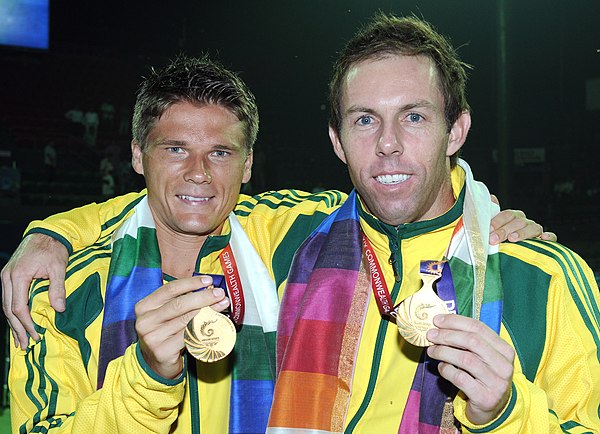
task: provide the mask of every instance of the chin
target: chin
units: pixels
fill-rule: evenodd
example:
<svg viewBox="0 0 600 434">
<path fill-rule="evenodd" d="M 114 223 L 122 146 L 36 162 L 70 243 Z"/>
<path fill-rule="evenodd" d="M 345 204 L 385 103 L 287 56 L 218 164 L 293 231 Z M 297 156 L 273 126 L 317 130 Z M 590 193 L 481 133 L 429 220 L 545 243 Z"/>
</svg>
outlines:
<svg viewBox="0 0 600 434">
<path fill-rule="evenodd" d="M 205 235 L 209 234 L 215 230 L 216 228 L 206 222 L 188 222 L 178 225 L 180 231 L 185 234 L 192 235 Z"/>
<path fill-rule="evenodd" d="M 378 218 L 382 221 L 388 224 L 393 226 L 397 226 L 404 223 L 408 223 L 412 221 L 411 216 L 407 215 L 407 211 L 406 207 L 399 207 L 399 208 L 383 210 L 383 212 L 379 212 Z"/>
</svg>

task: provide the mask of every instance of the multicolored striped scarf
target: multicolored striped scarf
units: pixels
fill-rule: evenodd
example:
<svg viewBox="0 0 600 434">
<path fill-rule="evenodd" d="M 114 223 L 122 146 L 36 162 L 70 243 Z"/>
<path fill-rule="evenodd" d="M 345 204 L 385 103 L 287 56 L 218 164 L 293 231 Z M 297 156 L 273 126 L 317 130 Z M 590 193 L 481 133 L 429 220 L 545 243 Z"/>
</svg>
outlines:
<svg viewBox="0 0 600 434">
<path fill-rule="evenodd" d="M 277 343 L 278 374 L 273 404 L 267 434 L 297 433 L 343 433 L 351 393 L 355 361 L 371 289 L 368 268 L 363 257 L 356 193 L 354 191 L 343 206 L 323 222 L 298 250 L 293 261 L 281 306 Z M 448 258 L 458 299 L 471 298 L 472 302 L 466 310 L 457 313 L 479 318 L 494 330 L 499 331 L 502 311 L 502 294 L 497 246 L 488 246 L 490 219 L 497 210 L 484 185 L 474 181 L 469 166 L 461 160 L 460 165 L 466 173 L 463 226 L 454 236 L 448 250 Z M 399 431 L 403 433 L 435 433 L 456 432 L 453 416 L 448 422 L 448 406 L 456 390 L 441 377 L 423 352 L 405 408 Z"/>
<path fill-rule="evenodd" d="M 230 245 L 237 264 L 246 304 L 243 322 L 239 327 L 236 345 L 231 356 L 234 360 L 231 385 L 229 433 L 264 433 L 272 400 L 275 374 L 275 336 L 279 306 L 275 285 L 269 273 L 234 214 L 228 216 L 231 227 Z M 102 387 L 107 366 L 114 359 L 124 354 L 126 348 L 136 341 L 134 305 L 139 301 L 163 285 L 163 274 L 161 268 L 161 259 L 154 223 L 146 197 L 135 206 L 135 211 L 113 235 L 113 250 L 108 278 L 99 359 L 98 388 Z M 197 381 L 195 359 L 189 357 L 188 362 L 188 381 Z M 193 427 L 196 432 L 200 427 Z"/>
</svg>

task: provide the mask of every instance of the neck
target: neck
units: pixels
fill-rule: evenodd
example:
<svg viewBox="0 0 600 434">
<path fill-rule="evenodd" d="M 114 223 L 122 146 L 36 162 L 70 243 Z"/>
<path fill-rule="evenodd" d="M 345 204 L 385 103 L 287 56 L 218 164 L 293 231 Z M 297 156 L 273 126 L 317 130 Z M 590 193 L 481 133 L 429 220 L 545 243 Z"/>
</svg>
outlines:
<svg viewBox="0 0 600 434">
<path fill-rule="evenodd" d="M 170 234 L 163 231 L 159 231 L 157 226 L 157 238 L 161 255 L 161 262 L 163 272 L 176 278 L 191 277 L 194 272 L 198 255 L 207 237 L 208 236 L 199 236 L 176 234 Z"/>
<path fill-rule="evenodd" d="M 449 183 L 442 185 L 435 199 L 433 204 L 430 208 L 424 215 L 414 221 L 432 220 L 445 214 L 453 207 L 456 202 L 456 198 L 454 194 L 451 182 L 447 182 Z"/>
<path fill-rule="evenodd" d="M 444 212 L 440 215 L 432 219 L 401 224 L 400 226 L 388 224 L 369 213 L 364 206 L 364 202 L 360 201 L 358 207 L 359 216 L 370 226 L 380 232 L 387 234 L 391 239 L 395 239 L 398 235 L 399 228 L 402 227 L 402 237 L 411 237 L 443 227 L 458 219 L 462 213 L 465 192 L 464 188 L 458 191 L 458 197 L 452 200 L 452 205 Z"/>
</svg>

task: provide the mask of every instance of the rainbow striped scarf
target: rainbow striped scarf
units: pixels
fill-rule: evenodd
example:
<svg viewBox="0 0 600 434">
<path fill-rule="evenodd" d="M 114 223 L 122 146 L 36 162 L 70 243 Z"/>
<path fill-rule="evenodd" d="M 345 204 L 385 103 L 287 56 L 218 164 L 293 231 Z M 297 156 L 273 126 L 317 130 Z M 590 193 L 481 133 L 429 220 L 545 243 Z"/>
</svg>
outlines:
<svg viewBox="0 0 600 434">
<path fill-rule="evenodd" d="M 264 433 L 272 400 L 275 372 L 275 336 L 279 306 L 275 285 L 266 268 L 234 214 L 229 215 L 231 230 L 230 244 L 237 264 L 244 291 L 246 306 L 242 327 L 238 327 L 237 343 L 231 356 L 234 360 L 231 385 L 229 421 L 230 433 Z M 107 366 L 114 359 L 124 354 L 126 348 L 136 342 L 134 304 L 163 285 L 163 276 L 155 226 L 146 196 L 135 207 L 135 213 L 125 221 L 113 236 L 113 250 L 108 277 L 99 360 L 98 388 L 102 387 Z M 197 381 L 197 370 L 203 369 L 203 364 L 188 357 L 188 383 L 193 384 Z M 192 432 L 199 432 L 199 426 L 192 426 Z"/>
<path fill-rule="evenodd" d="M 277 358 L 278 374 L 273 404 L 267 434 L 299 433 L 343 433 L 352 388 L 353 370 L 371 289 L 368 268 L 363 257 L 356 193 L 354 191 L 343 206 L 323 222 L 298 250 L 292 264 L 280 312 L 277 343 Z M 502 309 L 502 297 L 497 246 L 488 246 L 490 220 L 497 207 L 491 202 L 485 185 L 473 181 L 470 168 L 461 160 L 460 165 L 466 173 L 466 188 L 463 212 L 463 228 L 456 233 L 449 248 L 448 258 L 459 303 L 466 297 L 473 299 L 467 310 L 459 313 L 479 318 L 495 330 L 499 332 Z M 430 367 L 435 363 L 424 355 L 417 369 L 399 429 L 403 433 L 422 433 L 455 432 L 454 418 L 444 418 L 455 390 Z"/>
</svg>

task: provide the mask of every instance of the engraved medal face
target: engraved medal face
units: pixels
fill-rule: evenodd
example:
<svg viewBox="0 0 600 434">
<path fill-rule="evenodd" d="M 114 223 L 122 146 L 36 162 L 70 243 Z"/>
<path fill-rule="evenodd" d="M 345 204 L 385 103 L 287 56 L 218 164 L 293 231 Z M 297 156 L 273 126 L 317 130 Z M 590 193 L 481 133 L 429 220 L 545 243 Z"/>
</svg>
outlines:
<svg viewBox="0 0 600 434">
<path fill-rule="evenodd" d="M 236 330 L 234 324 L 227 316 L 215 311 L 209 307 L 204 307 L 200 311 L 188 324 L 184 332 L 184 341 L 188 351 L 197 359 L 206 362 L 214 362 L 223 359 L 233 350 L 236 340 Z"/>
<path fill-rule="evenodd" d="M 436 315 L 449 313 L 445 303 L 436 295 L 432 287 L 433 283 L 439 276 L 429 276 L 423 275 L 424 284 L 422 288 L 414 294 L 403 301 L 395 310 L 396 321 L 399 332 L 404 338 L 408 342 L 414 345 L 423 347 L 431 345 L 431 342 L 426 339 L 426 333 L 429 329 L 434 328 L 433 319 Z"/>
</svg>

